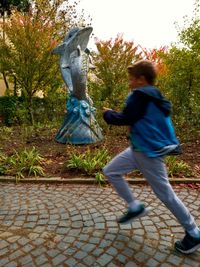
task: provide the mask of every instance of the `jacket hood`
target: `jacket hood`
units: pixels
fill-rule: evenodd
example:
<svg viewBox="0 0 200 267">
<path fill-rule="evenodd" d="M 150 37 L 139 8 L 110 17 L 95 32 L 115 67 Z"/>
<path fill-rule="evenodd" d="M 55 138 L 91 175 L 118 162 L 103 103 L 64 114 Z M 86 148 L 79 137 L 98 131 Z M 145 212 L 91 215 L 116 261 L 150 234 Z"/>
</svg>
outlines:
<svg viewBox="0 0 200 267">
<path fill-rule="evenodd" d="M 135 92 L 137 91 L 142 93 L 148 96 L 155 105 L 167 116 L 169 116 L 171 112 L 172 108 L 172 106 L 171 102 L 166 99 L 156 87 L 152 86 L 146 86 L 135 90 Z"/>
</svg>

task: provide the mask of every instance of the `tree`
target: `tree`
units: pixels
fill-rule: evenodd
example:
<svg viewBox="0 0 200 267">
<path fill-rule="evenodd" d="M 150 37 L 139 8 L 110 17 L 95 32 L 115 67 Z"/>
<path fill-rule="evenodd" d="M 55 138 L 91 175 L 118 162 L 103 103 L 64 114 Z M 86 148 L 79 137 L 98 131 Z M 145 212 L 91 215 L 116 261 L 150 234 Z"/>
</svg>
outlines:
<svg viewBox="0 0 200 267">
<path fill-rule="evenodd" d="M 0 17 L 2 17 L 2 21 L 3 19 L 1 30 L 2 28 L 2 34 L 3 40 L 1 41 L 5 42 L 5 30 L 4 32 L 5 24 L 5 19 L 11 15 L 13 9 L 16 8 L 20 11 L 27 12 L 29 11 L 30 4 L 28 0 L 1 0 L 0 3 Z M 3 75 L 4 82 L 6 86 L 6 91 L 9 95 L 9 85 L 7 80 L 5 71 L 4 70 L 2 64 L 1 67 L 0 71 Z M 15 78 L 14 76 L 14 80 L 15 82 Z M 16 84 L 15 85 L 16 87 Z"/>
<path fill-rule="evenodd" d="M 96 43 L 97 48 L 97 52 L 93 54 L 93 63 L 95 67 L 93 79 L 89 81 L 89 87 L 90 93 L 92 97 L 96 103 L 95 104 L 100 107 L 103 105 L 107 105 L 112 108 L 117 108 L 121 107 L 124 102 L 124 98 L 128 95 L 128 86 L 127 67 L 131 64 L 133 60 L 139 58 L 138 49 L 133 42 L 128 42 L 123 40 L 122 36 L 118 35 L 115 39 L 111 39 L 107 41 L 103 41 L 97 40 Z"/>
<path fill-rule="evenodd" d="M 190 21 L 187 17 L 184 23 L 184 27 L 179 29 L 178 36 L 178 42 L 172 45 L 168 52 L 168 53 L 163 54 L 163 59 L 168 69 L 168 73 L 164 79 L 166 91 L 167 91 L 173 103 L 174 108 L 174 112 L 181 122 L 189 124 L 187 123 L 189 122 L 197 125 L 199 123 L 200 111 L 199 106 L 200 108 L 200 28 L 199 5 L 199 0 L 197 0 L 195 4 L 194 14 L 192 19 Z"/>
<path fill-rule="evenodd" d="M 79 22 L 75 10 L 75 6 L 67 5 L 63 11 L 62 5 L 67 3 L 69 1 L 59 0 L 55 0 L 50 2 L 46 0 L 38 0 L 33 2 L 31 7 L 28 13 L 22 13 L 15 11 L 5 23 L 5 28 L 6 38 L 5 42 L 0 42 L 0 66 L 11 75 L 15 75 L 17 82 L 21 89 L 22 94 L 25 98 L 28 104 L 31 124 L 34 122 L 32 107 L 32 99 L 35 94 L 40 91 L 44 91 L 51 86 L 51 84 L 55 84 L 55 80 L 61 80 L 59 73 L 57 59 L 51 52 L 54 47 L 63 39 L 63 35 L 66 34 L 66 30 L 70 28 L 73 24 L 77 25 Z M 80 23 L 83 23 L 82 17 Z"/>
</svg>

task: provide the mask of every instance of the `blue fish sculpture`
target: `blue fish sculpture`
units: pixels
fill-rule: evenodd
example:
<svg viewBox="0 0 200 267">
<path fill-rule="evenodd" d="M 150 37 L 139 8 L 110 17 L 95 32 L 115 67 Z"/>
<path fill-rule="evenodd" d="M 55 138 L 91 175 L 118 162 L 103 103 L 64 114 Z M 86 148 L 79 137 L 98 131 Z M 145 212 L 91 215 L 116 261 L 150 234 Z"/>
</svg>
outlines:
<svg viewBox="0 0 200 267">
<path fill-rule="evenodd" d="M 87 76 L 89 69 L 89 51 L 87 47 L 90 35 L 92 32 L 92 27 L 88 27 L 81 29 L 76 27 L 71 29 L 64 39 L 63 43 L 57 46 L 52 52 L 60 56 L 60 68 L 62 77 L 68 90 L 69 98 L 67 101 L 66 110 L 67 111 L 65 115 L 63 124 L 60 129 L 55 138 L 57 142 L 65 144 L 67 143 L 76 144 L 88 144 L 97 142 L 103 139 L 102 131 L 95 119 L 95 108 L 93 107 L 93 103 L 87 92 Z"/>
</svg>

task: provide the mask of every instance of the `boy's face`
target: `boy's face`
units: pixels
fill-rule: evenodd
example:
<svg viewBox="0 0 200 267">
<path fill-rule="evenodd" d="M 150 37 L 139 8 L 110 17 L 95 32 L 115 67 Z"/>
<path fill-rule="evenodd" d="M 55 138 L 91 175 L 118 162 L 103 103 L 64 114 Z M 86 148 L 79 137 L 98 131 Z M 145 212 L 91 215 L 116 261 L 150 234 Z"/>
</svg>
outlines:
<svg viewBox="0 0 200 267">
<path fill-rule="evenodd" d="M 129 76 L 129 89 L 131 89 L 132 90 L 137 88 L 140 87 L 147 85 L 148 85 L 148 84 L 145 78 L 144 77 L 144 76 L 137 77 L 130 75 Z"/>
</svg>

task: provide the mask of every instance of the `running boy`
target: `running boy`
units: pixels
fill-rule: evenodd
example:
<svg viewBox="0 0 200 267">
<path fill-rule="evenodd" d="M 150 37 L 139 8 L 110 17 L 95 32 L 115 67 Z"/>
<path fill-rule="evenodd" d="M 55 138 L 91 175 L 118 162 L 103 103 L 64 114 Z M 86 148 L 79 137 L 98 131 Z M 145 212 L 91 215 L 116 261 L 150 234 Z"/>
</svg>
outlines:
<svg viewBox="0 0 200 267">
<path fill-rule="evenodd" d="M 135 198 L 128 184 L 123 177 L 123 175 L 135 169 L 140 170 L 152 188 L 156 195 L 174 215 L 185 230 L 185 236 L 183 240 L 175 242 L 175 248 L 181 252 L 187 254 L 191 253 L 200 247 L 200 230 L 188 210 L 174 192 L 169 182 L 164 160 L 164 156 L 170 154 L 175 154 L 179 147 L 179 143 L 176 137 L 172 122 L 170 117 L 171 109 L 171 103 L 165 99 L 158 89 L 154 85 L 156 77 L 156 72 L 152 63 L 145 60 L 137 62 L 128 68 L 130 89 L 132 90 L 127 99 L 126 104 L 122 112 L 118 112 L 105 108 L 103 113 L 104 119 L 108 124 L 119 125 L 130 125 L 130 146 L 111 160 L 103 169 L 104 174 L 108 177 L 108 181 L 113 185 L 120 197 L 124 199 L 128 206 L 128 210 L 122 217 L 118 219 L 118 223 L 125 224 L 132 222 L 135 219 L 147 215 L 149 209 L 144 206 L 140 201 Z"/>
</svg>

